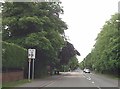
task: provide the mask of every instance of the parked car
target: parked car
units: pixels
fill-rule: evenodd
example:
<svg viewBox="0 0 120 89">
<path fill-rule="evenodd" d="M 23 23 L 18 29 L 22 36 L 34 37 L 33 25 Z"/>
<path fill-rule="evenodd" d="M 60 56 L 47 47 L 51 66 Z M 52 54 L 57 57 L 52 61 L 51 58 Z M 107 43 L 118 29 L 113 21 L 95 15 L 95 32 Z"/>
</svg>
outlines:
<svg viewBox="0 0 120 89">
<path fill-rule="evenodd" d="M 88 73 L 90 73 L 90 70 L 85 68 L 83 71 L 83 72 Z"/>
</svg>

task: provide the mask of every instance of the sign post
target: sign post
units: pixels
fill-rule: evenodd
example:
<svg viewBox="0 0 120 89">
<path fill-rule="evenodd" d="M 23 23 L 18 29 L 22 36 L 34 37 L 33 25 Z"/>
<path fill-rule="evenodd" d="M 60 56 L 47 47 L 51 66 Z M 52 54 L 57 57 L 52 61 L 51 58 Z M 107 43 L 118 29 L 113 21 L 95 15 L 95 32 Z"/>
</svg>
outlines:
<svg viewBox="0 0 120 89">
<path fill-rule="evenodd" d="M 32 71 L 32 81 L 34 78 L 34 60 L 36 59 L 33 59 Z"/>
<path fill-rule="evenodd" d="M 29 62 L 29 66 L 28 77 L 28 81 L 30 81 L 30 69 L 31 63 L 31 59 L 29 59 L 28 62 Z"/>
<path fill-rule="evenodd" d="M 31 58 L 33 60 L 32 65 L 32 79 L 34 79 L 34 63 L 35 57 L 36 49 L 28 49 L 28 54 L 29 62 L 29 66 L 28 79 L 30 82 L 30 74 L 31 62 Z"/>
</svg>

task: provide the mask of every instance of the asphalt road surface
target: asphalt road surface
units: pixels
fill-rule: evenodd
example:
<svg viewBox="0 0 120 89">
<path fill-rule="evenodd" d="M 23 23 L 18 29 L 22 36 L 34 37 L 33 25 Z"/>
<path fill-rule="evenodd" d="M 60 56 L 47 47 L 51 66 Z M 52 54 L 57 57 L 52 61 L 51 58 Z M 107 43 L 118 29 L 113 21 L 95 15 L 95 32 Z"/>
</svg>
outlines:
<svg viewBox="0 0 120 89">
<path fill-rule="evenodd" d="M 83 73 L 83 71 L 79 69 L 78 70 L 71 72 L 61 72 L 61 75 L 52 76 L 48 78 L 45 79 L 35 80 L 30 83 L 25 84 L 18 87 L 95 87 L 95 89 L 103 89 L 100 87 L 118 87 L 118 80 L 116 79 L 114 79 L 100 75 L 98 75 L 91 73 Z M 117 89 L 119 88 L 115 88 L 113 89 Z"/>
</svg>

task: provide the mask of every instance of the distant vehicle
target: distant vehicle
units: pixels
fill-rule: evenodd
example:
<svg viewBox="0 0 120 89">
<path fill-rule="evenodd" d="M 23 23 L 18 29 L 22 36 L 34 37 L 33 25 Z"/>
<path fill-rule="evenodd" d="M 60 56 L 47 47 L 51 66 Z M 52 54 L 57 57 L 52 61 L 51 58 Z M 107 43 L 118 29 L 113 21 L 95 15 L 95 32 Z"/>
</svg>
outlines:
<svg viewBox="0 0 120 89">
<path fill-rule="evenodd" d="M 88 73 L 90 73 L 90 70 L 85 68 L 83 71 L 83 72 Z"/>
<path fill-rule="evenodd" d="M 86 68 L 82 71 L 85 72 Z"/>
</svg>

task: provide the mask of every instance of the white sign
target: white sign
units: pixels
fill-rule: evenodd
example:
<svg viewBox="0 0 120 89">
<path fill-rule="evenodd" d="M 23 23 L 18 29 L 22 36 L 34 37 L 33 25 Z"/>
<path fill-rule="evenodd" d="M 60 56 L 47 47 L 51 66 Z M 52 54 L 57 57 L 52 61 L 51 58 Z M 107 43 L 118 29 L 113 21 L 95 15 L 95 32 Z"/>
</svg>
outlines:
<svg viewBox="0 0 120 89">
<path fill-rule="evenodd" d="M 35 57 L 36 49 L 28 49 L 28 58 L 35 59 Z"/>
</svg>

